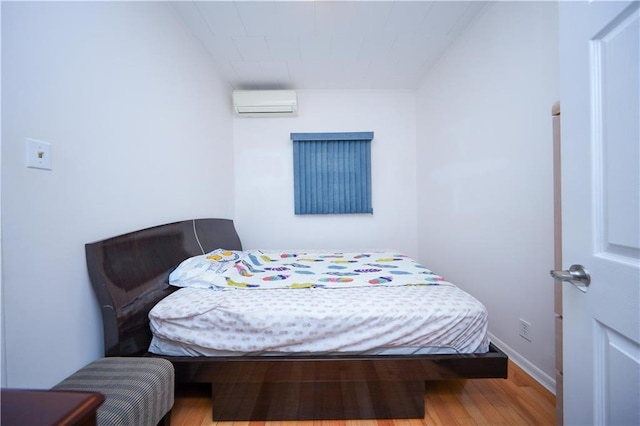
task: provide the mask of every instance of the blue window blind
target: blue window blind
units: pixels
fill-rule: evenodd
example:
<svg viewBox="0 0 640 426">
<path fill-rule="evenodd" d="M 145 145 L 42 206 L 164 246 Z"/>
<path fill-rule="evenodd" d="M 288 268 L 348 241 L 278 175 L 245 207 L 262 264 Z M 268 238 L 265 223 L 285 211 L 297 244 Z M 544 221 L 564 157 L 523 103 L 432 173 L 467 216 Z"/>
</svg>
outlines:
<svg viewBox="0 0 640 426">
<path fill-rule="evenodd" d="M 373 138 L 373 132 L 352 132 L 350 133 L 291 133 L 294 151 L 294 176 L 295 214 L 332 214 L 373 213 L 371 197 L 371 142 Z"/>
</svg>

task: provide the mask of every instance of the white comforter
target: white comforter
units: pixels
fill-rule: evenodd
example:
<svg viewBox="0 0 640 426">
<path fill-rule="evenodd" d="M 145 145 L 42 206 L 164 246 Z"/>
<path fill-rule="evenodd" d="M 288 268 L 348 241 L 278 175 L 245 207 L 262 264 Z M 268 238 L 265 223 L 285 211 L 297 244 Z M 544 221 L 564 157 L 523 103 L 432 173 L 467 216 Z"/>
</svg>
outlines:
<svg viewBox="0 0 640 426">
<path fill-rule="evenodd" d="M 180 289 L 157 304 L 149 314 L 154 341 L 170 341 L 189 348 L 191 354 L 228 353 L 270 354 L 287 353 L 360 353 L 380 348 L 444 348 L 461 353 L 487 352 L 488 348 L 486 309 L 480 302 L 454 285 L 441 280 L 435 281 L 431 272 L 427 282 L 408 285 L 386 285 L 382 282 L 366 286 L 315 288 L 228 288 L 222 291 L 196 287 Z M 154 352 L 154 343 L 150 349 Z"/>
</svg>

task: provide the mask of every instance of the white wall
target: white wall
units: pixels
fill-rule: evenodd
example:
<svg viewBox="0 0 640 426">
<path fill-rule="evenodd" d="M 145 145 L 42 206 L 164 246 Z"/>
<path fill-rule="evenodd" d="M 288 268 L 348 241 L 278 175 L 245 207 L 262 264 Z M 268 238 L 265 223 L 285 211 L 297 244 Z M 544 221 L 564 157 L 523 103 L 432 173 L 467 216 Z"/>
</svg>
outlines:
<svg viewBox="0 0 640 426">
<path fill-rule="evenodd" d="M 84 264 L 83 243 L 156 224 L 198 216 L 233 217 L 246 247 L 323 248 L 394 247 L 416 257 L 482 300 L 490 311 L 490 331 L 526 367 L 547 384 L 553 374 L 552 281 L 547 277 L 552 261 L 551 135 L 550 106 L 557 98 L 557 6 L 552 3 L 499 3 L 492 5 L 426 79 L 417 94 L 410 92 L 299 91 L 300 117 L 283 119 L 231 119 L 228 87 L 221 83 L 202 49 L 183 30 L 165 3 L 2 3 L 2 88 L 1 217 L 3 307 L 7 370 L 1 384 L 16 387 L 48 387 L 102 353 L 101 319 Z M 374 215 L 296 217 L 293 213 L 292 149 L 289 132 L 373 131 L 373 193 Z M 53 172 L 24 168 L 24 137 L 40 139 L 53 143 Z M 523 317 L 533 323 L 533 343 L 517 337 L 517 319 Z"/>
<path fill-rule="evenodd" d="M 394 91 L 298 91 L 299 116 L 291 118 L 234 118 L 234 148 L 236 196 L 236 224 L 245 248 L 395 248 L 413 256 L 417 254 L 416 224 L 415 97 L 414 92 Z M 290 132 L 345 132 L 349 131 L 373 131 L 372 154 L 372 185 L 373 215 L 294 215 L 293 174 L 293 151 Z"/>
<path fill-rule="evenodd" d="M 424 80 L 418 94 L 418 208 L 419 259 L 482 301 L 487 307 L 490 318 L 490 331 L 515 360 L 549 387 L 554 385 L 553 283 L 548 273 L 553 265 L 552 144 L 551 105 L 559 99 L 557 2 L 496 2 L 490 6 Z M 518 318 L 524 318 L 532 324 L 532 343 L 518 336 Z"/>
<path fill-rule="evenodd" d="M 189 36 L 166 3 L 126 2 L 2 2 L 2 255 L 7 368 L 7 385 L 13 387 L 49 387 L 103 353 L 101 317 L 85 268 L 84 243 L 157 224 L 196 217 L 233 217 L 232 119 L 229 106 L 230 88 L 219 79 L 211 62 L 200 45 Z M 25 168 L 25 137 L 52 143 L 53 171 Z M 224 185 L 214 185 L 223 175 Z"/>
</svg>

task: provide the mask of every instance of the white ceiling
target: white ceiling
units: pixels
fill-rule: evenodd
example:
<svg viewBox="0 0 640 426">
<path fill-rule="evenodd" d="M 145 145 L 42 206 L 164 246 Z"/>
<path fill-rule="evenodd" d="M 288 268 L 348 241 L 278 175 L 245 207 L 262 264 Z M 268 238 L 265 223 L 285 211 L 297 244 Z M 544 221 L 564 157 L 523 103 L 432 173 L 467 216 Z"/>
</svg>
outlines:
<svg viewBox="0 0 640 426">
<path fill-rule="evenodd" d="M 194 35 L 212 55 L 220 73 L 234 89 L 415 89 L 426 73 L 447 48 L 482 10 L 488 2 L 482 1 L 306 1 L 177 1 L 170 4 Z"/>
</svg>

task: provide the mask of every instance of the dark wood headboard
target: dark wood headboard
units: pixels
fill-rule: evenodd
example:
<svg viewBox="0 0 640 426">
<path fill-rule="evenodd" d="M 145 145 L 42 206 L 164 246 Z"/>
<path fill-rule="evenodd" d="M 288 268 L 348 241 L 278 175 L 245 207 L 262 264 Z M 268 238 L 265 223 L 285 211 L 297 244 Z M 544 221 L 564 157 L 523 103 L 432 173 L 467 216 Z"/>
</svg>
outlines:
<svg viewBox="0 0 640 426">
<path fill-rule="evenodd" d="M 100 304 L 103 319 L 105 356 L 134 356 L 146 353 L 151 340 L 148 313 L 157 302 L 177 289 L 168 284 L 169 273 L 181 262 L 190 257 L 206 253 L 219 248 L 234 250 L 243 250 L 232 220 L 224 219 L 195 219 L 152 227 L 91 243 L 85 244 L 87 266 L 91 282 Z"/>
</svg>

